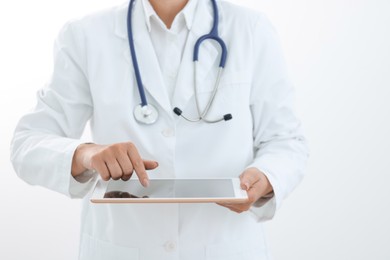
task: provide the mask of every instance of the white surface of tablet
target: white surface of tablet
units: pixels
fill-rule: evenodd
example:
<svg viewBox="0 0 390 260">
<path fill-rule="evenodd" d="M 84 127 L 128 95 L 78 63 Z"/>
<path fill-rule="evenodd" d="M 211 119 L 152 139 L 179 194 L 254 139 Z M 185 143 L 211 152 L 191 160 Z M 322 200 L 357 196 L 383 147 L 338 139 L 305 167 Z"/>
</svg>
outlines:
<svg viewBox="0 0 390 260">
<path fill-rule="evenodd" d="M 112 180 L 108 181 L 99 180 L 95 188 L 92 196 L 90 200 L 94 203 L 242 203 L 248 201 L 247 192 L 240 188 L 240 182 L 238 178 L 230 179 L 151 179 L 148 188 L 143 187 L 137 179 L 126 181 L 121 180 L 117 181 Z"/>
</svg>

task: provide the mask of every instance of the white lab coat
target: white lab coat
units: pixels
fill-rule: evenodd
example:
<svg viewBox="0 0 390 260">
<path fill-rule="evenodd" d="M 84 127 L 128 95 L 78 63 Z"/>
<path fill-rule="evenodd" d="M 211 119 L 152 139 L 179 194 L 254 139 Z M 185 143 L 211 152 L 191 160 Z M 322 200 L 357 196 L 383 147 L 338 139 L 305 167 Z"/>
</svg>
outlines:
<svg viewBox="0 0 390 260">
<path fill-rule="evenodd" d="M 126 24 L 127 4 L 70 22 L 62 30 L 55 45 L 55 63 L 52 78 L 45 88 L 38 92 L 36 108 L 19 121 L 12 144 L 12 161 L 19 176 L 29 183 L 46 187 L 72 197 L 84 197 L 80 250 L 80 260 L 164 259 L 197 260 L 208 259 L 239 260 L 269 259 L 261 222 L 272 218 L 276 209 L 302 178 L 307 157 L 307 150 L 301 127 L 292 110 L 293 90 L 288 78 L 275 31 L 264 15 L 224 2 L 219 2 L 220 14 L 220 35 L 228 46 L 228 60 L 215 101 L 210 112 L 210 119 L 229 113 L 233 115 L 232 120 L 215 124 L 190 123 L 172 113 L 173 107 L 179 107 L 189 116 L 196 117 L 193 84 L 194 80 L 192 56 L 195 41 L 202 35 L 209 32 L 213 18 L 210 1 L 200 0 L 185 49 L 172 102 L 170 102 L 146 26 L 141 2 L 137 1 L 133 16 L 135 45 L 148 100 L 158 108 L 160 116 L 155 125 L 141 125 L 133 118 L 133 109 L 140 101 L 137 89 L 128 45 Z M 160 166 L 149 174 L 150 178 L 225 177 L 236 177 L 248 167 L 256 167 L 265 172 L 274 188 L 274 197 L 261 207 L 257 205 L 248 212 L 238 214 L 215 204 L 113 205 L 95 205 L 90 203 L 87 194 L 93 186 L 97 176 L 87 173 L 77 181 L 70 176 L 72 156 L 77 146 L 84 141 L 79 139 L 88 120 L 90 120 L 93 141 L 102 144 L 130 141 L 135 144 L 143 158 L 159 161 Z M 212 42 L 206 42 L 201 49 L 199 70 L 197 76 L 201 106 L 205 105 L 212 91 L 219 62 L 219 50 Z"/>
</svg>

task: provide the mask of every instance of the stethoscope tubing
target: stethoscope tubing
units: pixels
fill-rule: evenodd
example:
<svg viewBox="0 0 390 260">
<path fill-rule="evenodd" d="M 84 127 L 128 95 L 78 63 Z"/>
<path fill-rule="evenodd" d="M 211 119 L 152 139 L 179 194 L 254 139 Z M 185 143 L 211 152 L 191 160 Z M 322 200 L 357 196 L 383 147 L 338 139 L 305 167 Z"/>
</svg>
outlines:
<svg viewBox="0 0 390 260">
<path fill-rule="evenodd" d="M 208 34 L 204 35 L 198 39 L 196 43 L 194 48 L 194 52 L 193 61 L 195 62 L 199 60 L 199 55 L 200 45 L 206 40 L 214 40 L 220 45 L 221 49 L 221 57 L 219 67 L 220 67 L 224 68 L 226 63 L 227 57 L 227 49 L 226 45 L 222 39 L 217 35 L 213 34 L 216 32 L 214 32 L 213 31 Z"/>
<path fill-rule="evenodd" d="M 211 32 L 202 36 L 195 42 L 193 59 L 194 63 L 194 86 L 195 98 L 198 115 L 198 119 L 191 119 L 184 116 L 179 108 L 174 108 L 174 113 L 191 122 L 197 122 L 202 120 L 208 123 L 216 123 L 224 120 L 226 121 L 232 119 L 231 114 L 227 114 L 219 119 L 214 120 L 210 120 L 206 118 L 215 99 L 220 83 L 221 76 L 227 60 L 227 48 L 225 42 L 218 36 L 219 15 L 216 0 L 211 0 L 213 8 L 213 24 Z M 220 45 L 221 51 L 221 57 L 217 76 L 212 94 L 204 110 L 201 112 L 197 88 L 196 76 L 196 72 L 199 59 L 199 52 L 201 45 L 206 40 L 214 40 Z M 135 119 L 139 122 L 145 124 L 152 124 L 157 121 L 158 115 L 157 109 L 153 105 L 148 104 L 136 55 L 133 36 L 132 25 L 132 16 L 135 0 L 130 0 L 127 17 L 127 28 L 129 44 L 134 71 L 141 102 L 142 103 L 135 107 L 134 112 Z"/>
<path fill-rule="evenodd" d="M 219 37 L 218 29 L 219 23 L 219 16 L 218 7 L 216 1 L 217 0 L 211 0 L 213 8 L 213 25 L 211 30 L 210 33 L 206 34 L 202 36 L 197 40 L 195 45 L 194 50 L 193 60 L 194 62 L 199 60 L 199 52 L 200 46 L 203 42 L 204 41 L 210 39 L 217 41 L 221 48 L 221 58 L 219 66 L 220 67 L 224 68 L 226 63 L 227 57 L 227 49 L 226 45 L 223 40 Z"/>
<path fill-rule="evenodd" d="M 141 106 L 144 107 L 148 106 L 148 103 L 146 97 L 140 72 L 136 55 L 133 36 L 132 25 L 132 11 L 134 4 L 135 0 L 131 0 L 128 10 L 127 25 L 128 36 L 130 47 L 131 56 L 136 78 L 137 84 L 138 89 L 141 101 Z"/>
<path fill-rule="evenodd" d="M 218 71 L 217 77 L 213 91 L 206 106 L 203 111 L 202 113 L 200 109 L 199 95 L 198 95 L 196 78 L 194 75 L 194 89 L 196 106 L 198 113 L 199 117 L 198 121 L 203 120 L 208 123 L 216 123 L 224 120 L 224 118 L 222 118 L 215 120 L 210 120 L 206 118 L 214 101 L 216 94 L 218 90 L 221 76 L 223 71 L 223 67 L 220 67 Z M 196 71 L 198 66 L 198 62 L 196 61 L 194 65 L 194 74 L 197 75 Z"/>
</svg>

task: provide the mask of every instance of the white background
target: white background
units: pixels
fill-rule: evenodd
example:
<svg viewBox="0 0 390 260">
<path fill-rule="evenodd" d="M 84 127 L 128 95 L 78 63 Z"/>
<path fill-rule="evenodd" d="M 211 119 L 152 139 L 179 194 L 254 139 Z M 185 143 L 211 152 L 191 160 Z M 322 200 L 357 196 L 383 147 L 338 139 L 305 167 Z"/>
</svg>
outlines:
<svg viewBox="0 0 390 260">
<path fill-rule="evenodd" d="M 275 260 L 289 259 L 310 260 L 368 260 L 390 260 L 390 122 L 390 0 L 245 0 L 236 1 L 267 13 L 278 30 L 292 77 L 296 85 L 297 99 L 297 111 L 305 126 L 311 149 L 311 156 L 306 179 L 286 201 L 274 220 L 266 225 L 270 244 Z M 9 145 L 13 130 L 19 117 L 35 105 L 35 93 L 50 76 L 52 61 L 52 44 L 61 26 L 68 20 L 123 1 L 83 0 L 52 1 L 46 0 L 19 0 L 0 2 L 0 163 L 1 184 L 0 193 L 0 259 L 48 259 L 65 260 L 77 259 L 80 203 L 39 187 L 31 187 L 17 178 L 9 161 Z"/>
</svg>

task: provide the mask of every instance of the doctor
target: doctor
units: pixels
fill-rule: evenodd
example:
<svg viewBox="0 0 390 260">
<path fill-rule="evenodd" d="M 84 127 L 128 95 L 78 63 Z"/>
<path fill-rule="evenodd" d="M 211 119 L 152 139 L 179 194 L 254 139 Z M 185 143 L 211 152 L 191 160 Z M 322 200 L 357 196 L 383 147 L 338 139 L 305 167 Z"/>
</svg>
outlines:
<svg viewBox="0 0 390 260">
<path fill-rule="evenodd" d="M 47 85 L 37 93 L 37 107 L 20 120 L 13 139 L 11 160 L 18 175 L 27 182 L 60 192 L 72 198 L 83 198 L 82 224 L 79 260 L 163 259 L 197 260 L 208 259 L 239 260 L 269 259 L 262 223 L 272 218 L 285 197 L 293 190 L 302 178 L 307 158 L 307 148 L 300 124 L 292 112 L 293 89 L 289 80 L 275 31 L 265 16 L 224 1 L 200 0 L 135 0 L 118 7 L 69 22 L 62 30 L 55 44 L 55 61 L 53 75 Z M 99 175 L 104 180 L 137 178 L 146 187 L 150 178 L 180 178 L 241 177 L 241 187 L 248 192 L 249 202 L 237 205 L 193 204 L 129 205 L 92 205 L 87 196 Z M 222 48 L 215 37 L 200 43 L 198 58 L 194 58 L 194 48 L 198 39 L 211 31 L 223 40 Z M 79 139 L 88 121 L 90 121 L 93 143 Z M 228 55 L 221 53 L 224 44 Z"/>
</svg>

